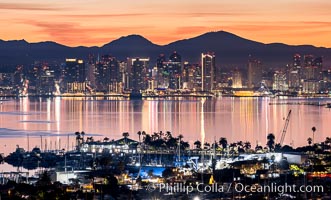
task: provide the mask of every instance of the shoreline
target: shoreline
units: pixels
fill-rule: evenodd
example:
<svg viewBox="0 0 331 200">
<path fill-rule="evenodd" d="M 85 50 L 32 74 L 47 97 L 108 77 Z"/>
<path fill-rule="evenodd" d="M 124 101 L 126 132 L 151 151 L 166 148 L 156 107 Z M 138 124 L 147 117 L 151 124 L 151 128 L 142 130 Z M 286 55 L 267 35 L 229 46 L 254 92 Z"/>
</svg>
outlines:
<svg viewBox="0 0 331 200">
<path fill-rule="evenodd" d="M 331 94 L 309 94 L 311 95 L 306 94 L 298 95 L 240 95 L 224 94 L 220 95 L 208 94 L 174 94 L 150 95 L 146 95 L 144 93 L 140 99 L 153 98 L 157 99 L 158 98 L 180 97 L 193 97 L 206 98 L 225 97 L 246 98 L 250 97 L 257 98 L 263 97 L 267 98 L 290 97 L 297 98 L 295 97 L 302 98 L 331 98 Z M 0 101 L 5 100 L 2 98 L 15 98 L 36 97 L 51 98 L 64 97 L 105 97 L 103 98 L 110 97 L 118 97 L 130 99 L 130 94 L 73 94 L 51 95 L 37 95 L 32 94 L 24 96 L 16 95 L 0 95 Z"/>
</svg>

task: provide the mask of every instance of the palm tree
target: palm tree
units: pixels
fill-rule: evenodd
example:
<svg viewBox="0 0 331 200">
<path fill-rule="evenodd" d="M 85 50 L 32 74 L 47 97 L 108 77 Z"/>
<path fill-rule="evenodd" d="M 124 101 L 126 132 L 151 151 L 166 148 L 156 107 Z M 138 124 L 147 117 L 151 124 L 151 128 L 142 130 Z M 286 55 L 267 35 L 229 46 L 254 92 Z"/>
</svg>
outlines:
<svg viewBox="0 0 331 200">
<path fill-rule="evenodd" d="M 215 141 L 212 145 L 211 147 L 214 149 L 218 149 L 218 147 L 219 147 L 217 142 Z"/>
<path fill-rule="evenodd" d="M 159 133 L 159 137 L 162 138 L 164 134 L 161 130 Z"/>
<path fill-rule="evenodd" d="M 224 153 L 227 147 L 228 143 L 226 138 L 225 137 L 221 137 L 219 141 L 219 143 L 222 147 L 222 153 L 224 156 Z"/>
<path fill-rule="evenodd" d="M 272 151 L 274 149 L 275 141 L 275 135 L 273 133 L 269 133 L 267 136 L 267 141 L 268 139 L 267 144 L 267 145 L 269 149 L 269 151 Z"/>
<path fill-rule="evenodd" d="M 316 127 L 313 126 L 311 130 L 312 130 L 313 134 L 312 142 L 314 145 L 314 134 L 316 130 Z"/>
<path fill-rule="evenodd" d="M 143 132 L 139 131 L 137 133 L 139 137 L 139 143 L 141 143 L 141 137 L 142 133 Z"/>
<path fill-rule="evenodd" d="M 227 139 L 225 137 L 221 137 L 219 141 L 219 143 L 222 147 L 223 149 L 227 148 L 227 143 L 228 145 Z"/>
<path fill-rule="evenodd" d="M 309 146 L 311 146 L 313 139 L 309 137 L 307 140 Z"/>
<path fill-rule="evenodd" d="M 127 132 L 125 132 L 121 135 L 124 137 L 125 141 L 126 145 L 127 143 L 127 138 L 129 137 L 129 133 Z"/>
<path fill-rule="evenodd" d="M 94 140 L 92 136 L 91 137 L 87 137 L 86 140 L 87 143 L 95 141 Z"/>
<path fill-rule="evenodd" d="M 210 144 L 207 142 L 205 142 L 204 145 L 204 149 L 210 149 Z"/>
<path fill-rule="evenodd" d="M 244 145 L 244 143 L 242 141 L 238 141 L 237 144 L 238 146 L 243 147 Z"/>
<path fill-rule="evenodd" d="M 198 140 L 194 142 L 194 144 L 196 147 L 196 149 L 200 149 L 201 147 L 201 142 Z"/>
<path fill-rule="evenodd" d="M 103 140 L 103 142 L 108 142 L 110 139 L 107 137 L 106 136 Z"/>
<path fill-rule="evenodd" d="M 181 148 L 182 138 L 183 140 L 183 135 L 181 133 L 178 137 L 179 143 L 179 148 Z"/>
<path fill-rule="evenodd" d="M 84 143 L 84 139 L 85 133 L 83 130 L 81 133 L 82 139 L 82 143 Z"/>
<path fill-rule="evenodd" d="M 79 132 L 75 132 L 76 138 L 76 147 L 79 152 L 80 148 L 81 142 L 80 144 L 81 138 L 81 133 Z"/>
<path fill-rule="evenodd" d="M 143 130 L 141 134 L 143 137 L 143 141 L 146 135 L 146 132 L 144 131 Z"/>
<path fill-rule="evenodd" d="M 129 133 L 127 132 L 123 132 L 122 136 L 125 138 L 128 138 L 129 137 Z"/>
<path fill-rule="evenodd" d="M 168 141 L 171 137 L 172 139 L 172 135 L 170 131 L 166 131 L 166 132 L 165 136 Z"/>
<path fill-rule="evenodd" d="M 251 148 L 251 143 L 248 141 L 247 141 L 244 143 L 244 147 L 246 151 Z"/>
</svg>

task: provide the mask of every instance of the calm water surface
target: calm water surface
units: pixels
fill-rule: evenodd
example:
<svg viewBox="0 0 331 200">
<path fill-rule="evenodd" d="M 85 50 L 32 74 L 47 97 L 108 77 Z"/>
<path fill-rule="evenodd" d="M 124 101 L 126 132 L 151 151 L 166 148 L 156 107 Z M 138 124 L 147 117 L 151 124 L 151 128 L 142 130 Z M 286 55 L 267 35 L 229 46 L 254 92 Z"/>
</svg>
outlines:
<svg viewBox="0 0 331 200">
<path fill-rule="evenodd" d="M 269 98 L 241 98 L 221 97 L 212 99 L 192 99 L 150 100 L 112 100 L 85 98 L 31 98 L 9 99 L 0 103 L 0 152 L 6 155 L 15 150 L 16 145 L 31 149 L 36 146 L 40 147 L 43 141 L 43 148 L 59 148 L 71 149 L 74 144 L 74 131 L 84 131 L 87 136 L 92 136 L 97 140 L 101 140 L 105 137 L 119 139 L 123 132 L 129 132 L 131 138 L 135 139 L 139 138 L 136 133 L 140 130 L 144 130 L 148 133 L 163 131 L 171 131 L 174 136 L 183 135 L 185 140 L 190 141 L 191 147 L 196 140 L 208 142 L 218 141 L 220 137 L 226 137 L 228 142 L 243 141 L 250 141 L 253 147 L 257 144 L 266 145 L 266 134 L 274 133 L 278 142 L 285 123 L 285 119 L 290 109 L 292 113 L 284 144 L 295 146 L 307 145 L 307 138 L 312 136 L 311 129 L 314 125 L 317 129 L 315 133 L 315 142 L 319 142 L 331 136 L 331 111 L 323 106 L 300 105 L 269 105 L 273 103 L 322 102 L 321 103 L 331 102 L 331 99 L 325 98 L 312 99 L 300 98 L 273 99 Z M 68 134 L 70 134 L 68 143 Z"/>
</svg>

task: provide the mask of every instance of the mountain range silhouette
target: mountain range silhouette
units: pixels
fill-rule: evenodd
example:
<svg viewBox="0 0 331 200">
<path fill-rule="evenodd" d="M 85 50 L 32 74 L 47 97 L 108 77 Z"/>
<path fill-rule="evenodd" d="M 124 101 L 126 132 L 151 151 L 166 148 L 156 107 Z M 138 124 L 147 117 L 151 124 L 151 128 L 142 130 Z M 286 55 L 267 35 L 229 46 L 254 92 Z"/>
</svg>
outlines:
<svg viewBox="0 0 331 200">
<path fill-rule="evenodd" d="M 231 33 L 223 31 L 210 32 L 191 38 L 177 41 L 164 45 L 158 45 L 153 43 L 140 35 L 128 35 L 112 41 L 100 47 L 86 47 L 82 46 L 74 47 L 70 47 L 50 41 L 34 43 L 30 43 L 24 40 L 16 40 L 6 41 L 0 40 L 0 65 L 9 67 L 19 64 L 32 64 L 36 61 L 55 62 L 59 63 L 64 62 L 65 58 L 76 58 L 87 59 L 89 54 L 99 55 L 108 54 L 114 56 L 119 60 L 124 60 L 128 57 L 150 57 L 150 65 L 155 65 L 158 55 L 162 53 L 168 57 L 172 52 L 176 51 L 182 56 L 182 60 L 194 63 L 200 62 L 200 56 L 202 52 L 214 52 L 216 55 L 216 62 L 218 66 L 228 68 L 246 68 L 249 56 L 259 59 L 267 67 L 271 67 L 275 68 L 284 66 L 292 63 L 293 55 L 297 53 L 304 55 L 310 54 L 323 57 L 324 66 L 328 67 L 331 66 L 331 48 L 317 47 L 310 45 L 289 45 L 281 43 L 273 43 L 267 44 L 243 38 Z"/>
</svg>

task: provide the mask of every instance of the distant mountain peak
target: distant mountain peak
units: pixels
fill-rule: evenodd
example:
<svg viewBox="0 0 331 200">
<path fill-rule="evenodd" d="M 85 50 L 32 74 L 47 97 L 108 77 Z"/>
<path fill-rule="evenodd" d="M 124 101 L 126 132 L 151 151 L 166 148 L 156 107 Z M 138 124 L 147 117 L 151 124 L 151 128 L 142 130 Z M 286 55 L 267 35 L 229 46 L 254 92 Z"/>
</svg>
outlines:
<svg viewBox="0 0 331 200">
<path fill-rule="evenodd" d="M 104 45 L 103 47 L 106 47 L 112 45 L 146 45 L 156 45 L 149 40 L 142 36 L 137 34 L 130 34 L 132 35 L 123 36 L 117 39 L 112 41 L 109 43 Z"/>
</svg>

